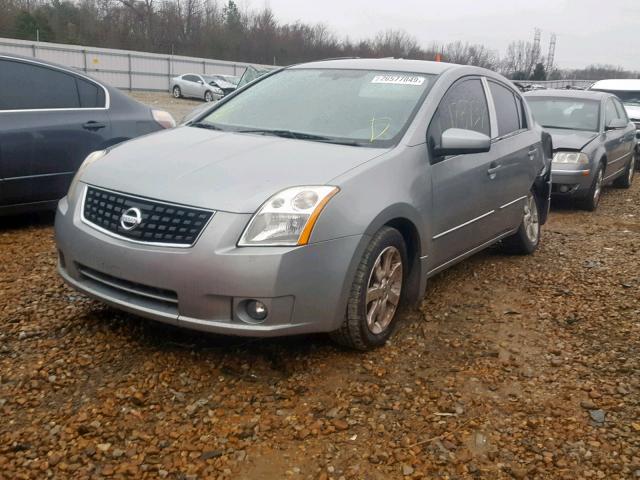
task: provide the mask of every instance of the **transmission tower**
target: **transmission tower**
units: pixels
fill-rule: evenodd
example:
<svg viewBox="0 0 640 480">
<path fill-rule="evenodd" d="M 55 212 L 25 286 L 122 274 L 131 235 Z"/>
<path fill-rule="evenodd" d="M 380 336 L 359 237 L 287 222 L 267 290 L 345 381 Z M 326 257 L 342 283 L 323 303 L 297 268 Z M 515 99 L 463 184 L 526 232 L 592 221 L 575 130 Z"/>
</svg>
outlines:
<svg viewBox="0 0 640 480">
<path fill-rule="evenodd" d="M 549 49 L 547 59 L 546 69 L 547 75 L 550 75 L 554 67 L 554 60 L 556 44 L 556 35 L 557 34 L 553 33 L 550 38 Z"/>
<path fill-rule="evenodd" d="M 539 28 L 535 28 L 534 33 L 534 40 L 532 50 L 532 56 L 534 61 L 536 62 L 539 60 L 541 51 L 540 47 L 541 37 L 541 29 Z"/>
</svg>

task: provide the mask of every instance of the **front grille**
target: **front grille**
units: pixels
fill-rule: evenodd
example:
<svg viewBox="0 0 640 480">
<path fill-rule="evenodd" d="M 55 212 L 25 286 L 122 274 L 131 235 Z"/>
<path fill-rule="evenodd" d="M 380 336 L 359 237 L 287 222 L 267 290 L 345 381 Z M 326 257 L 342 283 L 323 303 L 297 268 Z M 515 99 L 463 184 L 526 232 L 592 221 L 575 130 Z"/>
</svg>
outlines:
<svg viewBox="0 0 640 480">
<path fill-rule="evenodd" d="M 83 212 L 84 220 L 93 225 L 113 234 L 133 240 L 146 243 L 187 247 L 193 245 L 213 214 L 211 211 L 182 206 L 105 190 L 90 186 L 86 190 Z M 123 214 L 133 208 L 138 209 L 141 215 L 141 221 L 139 225 L 129 229 L 124 228 L 121 222 Z"/>
<path fill-rule="evenodd" d="M 168 307 L 177 308 L 178 300 L 176 292 L 171 290 L 163 289 L 133 282 L 103 273 L 83 265 L 77 264 L 78 270 L 84 278 L 103 287 L 115 292 L 128 296 L 132 295 L 144 300 L 152 302 L 158 302 Z"/>
</svg>

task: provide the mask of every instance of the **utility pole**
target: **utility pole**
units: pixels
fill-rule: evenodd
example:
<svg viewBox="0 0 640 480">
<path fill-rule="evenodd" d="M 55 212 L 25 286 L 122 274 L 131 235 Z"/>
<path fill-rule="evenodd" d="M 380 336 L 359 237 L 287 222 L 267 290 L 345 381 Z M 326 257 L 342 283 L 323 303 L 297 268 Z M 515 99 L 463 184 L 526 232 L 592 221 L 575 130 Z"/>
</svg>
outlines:
<svg viewBox="0 0 640 480">
<path fill-rule="evenodd" d="M 557 34 L 553 33 L 550 38 L 549 49 L 547 59 L 546 69 L 547 75 L 550 75 L 554 67 L 554 60 L 556 44 L 556 35 Z"/>
</svg>

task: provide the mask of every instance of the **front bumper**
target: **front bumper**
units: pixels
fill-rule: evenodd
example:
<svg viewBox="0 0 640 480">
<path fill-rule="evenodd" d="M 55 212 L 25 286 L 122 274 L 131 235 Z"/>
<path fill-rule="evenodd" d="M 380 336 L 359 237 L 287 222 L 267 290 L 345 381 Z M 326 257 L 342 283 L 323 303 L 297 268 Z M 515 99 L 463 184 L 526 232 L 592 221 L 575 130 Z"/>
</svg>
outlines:
<svg viewBox="0 0 640 480">
<path fill-rule="evenodd" d="M 593 179 L 593 169 L 588 165 L 580 165 L 552 164 L 552 196 L 575 196 L 586 195 L 592 185 Z"/>
<path fill-rule="evenodd" d="M 237 247 L 236 243 L 251 215 L 216 212 L 196 243 L 191 248 L 176 248 L 138 244 L 102 233 L 81 219 L 81 201 L 70 205 L 65 197 L 58 205 L 55 227 L 60 259 L 59 271 L 64 280 L 75 289 L 124 311 L 178 326 L 204 331 L 247 336 L 272 336 L 337 330 L 343 321 L 350 289 L 357 265 L 367 243 L 363 235 L 351 236 L 300 247 Z M 266 304 L 269 313 L 264 321 L 258 322 L 250 318 L 243 306 L 253 298 Z"/>
</svg>

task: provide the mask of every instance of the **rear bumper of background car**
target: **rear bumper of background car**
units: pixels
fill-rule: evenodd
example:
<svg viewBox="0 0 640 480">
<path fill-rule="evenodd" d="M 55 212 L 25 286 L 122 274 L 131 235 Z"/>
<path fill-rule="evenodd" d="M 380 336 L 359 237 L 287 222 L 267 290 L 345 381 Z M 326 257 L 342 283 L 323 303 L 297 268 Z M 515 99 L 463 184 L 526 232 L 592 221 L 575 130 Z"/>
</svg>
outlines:
<svg viewBox="0 0 640 480">
<path fill-rule="evenodd" d="M 251 215 L 216 212 L 196 243 L 191 248 L 176 248 L 138 244 L 100 232 L 81 219 L 81 201 L 71 206 L 65 197 L 59 204 L 56 217 L 56 236 L 59 252 L 59 272 L 67 283 L 78 290 L 122 310 L 163 322 L 198 330 L 227 334 L 251 336 L 272 336 L 336 330 L 343 321 L 350 287 L 357 263 L 352 260 L 361 257 L 365 243 L 360 235 L 311 244 L 303 247 L 237 247 L 236 243 Z M 262 321 L 255 321 L 246 313 L 247 302 L 255 299 L 266 305 L 269 315 Z"/>
</svg>

